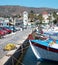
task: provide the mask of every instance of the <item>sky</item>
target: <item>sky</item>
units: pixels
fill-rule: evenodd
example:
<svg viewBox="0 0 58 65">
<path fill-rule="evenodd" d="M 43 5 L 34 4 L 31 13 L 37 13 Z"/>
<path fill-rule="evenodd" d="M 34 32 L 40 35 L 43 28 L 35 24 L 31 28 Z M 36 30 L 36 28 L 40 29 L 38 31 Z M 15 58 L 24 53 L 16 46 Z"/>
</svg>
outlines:
<svg viewBox="0 0 58 65">
<path fill-rule="evenodd" d="M 58 9 L 58 0 L 0 0 L 0 5 L 17 5 L 30 7 L 45 7 Z"/>
</svg>

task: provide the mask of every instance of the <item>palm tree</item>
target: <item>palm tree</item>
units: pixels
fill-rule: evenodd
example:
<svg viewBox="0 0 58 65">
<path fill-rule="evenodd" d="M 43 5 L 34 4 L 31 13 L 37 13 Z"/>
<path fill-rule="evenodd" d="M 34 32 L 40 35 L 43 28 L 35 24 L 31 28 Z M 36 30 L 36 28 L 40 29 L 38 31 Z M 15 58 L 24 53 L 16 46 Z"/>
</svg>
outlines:
<svg viewBox="0 0 58 65">
<path fill-rule="evenodd" d="M 34 18 L 34 14 L 33 10 L 31 10 L 29 16 L 29 17 L 31 20 L 32 23 Z"/>
<path fill-rule="evenodd" d="M 57 16 L 56 12 L 53 12 L 53 16 L 56 20 Z"/>
<path fill-rule="evenodd" d="M 48 16 L 49 23 L 53 23 L 50 21 L 52 20 L 52 16 L 50 16 L 52 15 Z"/>
<path fill-rule="evenodd" d="M 42 24 L 42 22 L 44 19 L 42 15 L 43 14 L 39 14 L 38 16 L 39 22 L 40 20 L 39 24 Z"/>
<path fill-rule="evenodd" d="M 38 15 L 39 23 L 38 29 L 41 30 L 42 21 L 45 19 L 43 18 L 42 14 L 40 14 Z"/>
<path fill-rule="evenodd" d="M 56 20 L 56 24 L 58 24 L 58 16 L 57 14 Z"/>
</svg>

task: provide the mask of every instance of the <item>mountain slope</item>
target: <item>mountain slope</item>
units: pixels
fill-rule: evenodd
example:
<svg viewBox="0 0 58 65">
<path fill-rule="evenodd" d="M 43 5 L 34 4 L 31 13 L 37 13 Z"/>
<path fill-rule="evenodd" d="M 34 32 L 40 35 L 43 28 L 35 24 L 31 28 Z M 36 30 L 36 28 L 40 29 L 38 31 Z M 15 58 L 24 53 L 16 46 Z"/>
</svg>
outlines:
<svg viewBox="0 0 58 65">
<path fill-rule="evenodd" d="M 17 14 L 17 15 L 23 12 L 24 11 L 30 12 L 32 9 L 34 12 L 35 13 L 40 13 L 44 11 L 46 11 L 50 13 L 56 11 L 57 13 L 58 9 L 48 8 L 36 8 L 30 7 L 18 6 L 9 6 L 5 5 L 7 6 L 0 6 L 0 15 L 10 15 Z"/>
</svg>

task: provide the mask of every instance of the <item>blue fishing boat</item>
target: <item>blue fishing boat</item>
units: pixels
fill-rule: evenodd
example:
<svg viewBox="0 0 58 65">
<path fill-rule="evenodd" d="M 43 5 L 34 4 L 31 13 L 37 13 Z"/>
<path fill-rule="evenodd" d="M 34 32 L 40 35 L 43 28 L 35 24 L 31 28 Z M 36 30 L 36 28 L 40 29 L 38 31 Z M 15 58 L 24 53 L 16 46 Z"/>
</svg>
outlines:
<svg viewBox="0 0 58 65">
<path fill-rule="evenodd" d="M 37 59 L 42 59 L 54 61 L 58 61 L 58 40 L 54 40 L 47 38 L 49 39 L 34 39 L 31 33 L 28 38 L 29 40 L 29 42 L 33 52 L 35 55 Z"/>
</svg>

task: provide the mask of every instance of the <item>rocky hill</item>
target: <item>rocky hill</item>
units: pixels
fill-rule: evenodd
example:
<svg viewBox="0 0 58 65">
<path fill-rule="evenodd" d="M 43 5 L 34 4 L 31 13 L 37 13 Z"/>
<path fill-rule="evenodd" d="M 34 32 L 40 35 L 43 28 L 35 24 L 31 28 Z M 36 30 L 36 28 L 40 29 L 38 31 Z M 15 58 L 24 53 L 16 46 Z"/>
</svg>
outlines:
<svg viewBox="0 0 58 65">
<path fill-rule="evenodd" d="M 56 11 L 57 13 L 58 9 L 48 8 L 36 8 L 30 7 L 18 6 L 10 6 L 4 5 L 6 6 L 0 6 L 0 16 L 9 15 L 17 14 L 17 15 L 23 12 L 24 11 L 30 12 L 31 10 L 35 13 L 40 13 L 44 11 L 46 11 L 50 13 Z"/>
</svg>

